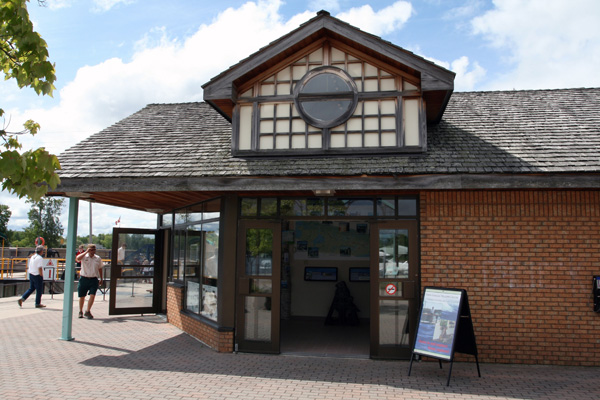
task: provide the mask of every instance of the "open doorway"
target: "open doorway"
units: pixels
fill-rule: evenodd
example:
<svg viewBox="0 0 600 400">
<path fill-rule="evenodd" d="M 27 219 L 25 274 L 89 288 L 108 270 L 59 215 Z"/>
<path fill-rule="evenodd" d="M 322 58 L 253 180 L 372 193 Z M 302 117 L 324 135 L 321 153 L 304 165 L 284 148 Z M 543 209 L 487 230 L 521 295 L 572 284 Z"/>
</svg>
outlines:
<svg viewBox="0 0 600 400">
<path fill-rule="evenodd" d="M 369 357 L 370 341 L 370 226 L 367 221 L 284 221 L 282 230 L 281 313 L 280 352 L 286 354 L 344 357 Z"/>
</svg>

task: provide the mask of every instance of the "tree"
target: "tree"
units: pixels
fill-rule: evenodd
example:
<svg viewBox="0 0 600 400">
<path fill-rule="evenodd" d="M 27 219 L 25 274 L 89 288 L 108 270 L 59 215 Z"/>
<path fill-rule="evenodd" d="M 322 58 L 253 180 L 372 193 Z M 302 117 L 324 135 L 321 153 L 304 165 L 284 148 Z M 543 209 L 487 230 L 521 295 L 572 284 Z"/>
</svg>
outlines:
<svg viewBox="0 0 600 400">
<path fill-rule="evenodd" d="M 92 243 L 96 244 L 100 248 L 111 249 L 112 245 L 112 234 L 100 234 L 96 235 L 92 235 Z M 77 236 L 77 246 L 81 245 L 85 245 L 89 244 L 89 236 Z"/>
<path fill-rule="evenodd" d="M 28 213 L 30 224 L 25 230 L 26 236 L 31 246 L 33 246 L 37 237 L 43 237 L 45 241 L 46 246 L 51 247 L 59 247 L 64 229 L 59 219 L 63 205 L 65 199 L 48 198 L 46 197 L 36 202 L 31 200 L 26 201 L 33 205 Z"/>
<path fill-rule="evenodd" d="M 17 247 L 31 247 L 32 245 L 27 241 L 26 236 L 24 231 L 17 231 L 9 230 L 8 235 L 9 242 L 10 246 Z"/>
<path fill-rule="evenodd" d="M 7 205 L 0 204 L 0 234 L 5 234 L 3 235 L 8 236 L 8 231 L 7 226 L 12 213 Z"/>
<path fill-rule="evenodd" d="M 0 69 L 4 74 L 5 80 L 15 79 L 19 88 L 30 87 L 38 94 L 52 96 L 53 84 L 56 79 L 54 65 L 48 60 L 49 56 L 46 43 L 34 29 L 27 10 L 27 0 L 1 0 L 0 5 Z M 42 148 L 20 152 L 22 146 L 17 137 L 28 133 L 35 136 L 41 127 L 31 119 L 24 123 L 24 130 L 17 132 L 8 132 L 5 122 L 0 127 L 0 178 L 3 190 L 7 190 L 21 198 L 25 196 L 37 202 L 48 191 L 48 187 L 55 188 L 60 182 L 57 171 L 61 167 L 58 158 Z M 4 111 L 0 107 L 0 118 L 4 118 Z M 37 1 L 41 6 L 45 5 L 44 1 Z"/>
</svg>

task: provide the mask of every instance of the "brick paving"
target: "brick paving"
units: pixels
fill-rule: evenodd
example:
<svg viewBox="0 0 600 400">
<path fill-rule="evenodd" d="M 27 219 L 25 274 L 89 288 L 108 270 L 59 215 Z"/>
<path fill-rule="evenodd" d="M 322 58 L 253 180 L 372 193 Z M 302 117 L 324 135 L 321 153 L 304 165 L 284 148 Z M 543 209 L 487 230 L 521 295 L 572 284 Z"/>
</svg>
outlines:
<svg viewBox="0 0 600 400">
<path fill-rule="evenodd" d="M 437 362 L 414 363 L 411 376 L 407 376 L 408 362 L 345 358 L 341 359 L 247 354 L 219 354 L 166 322 L 162 315 L 108 316 L 108 303 L 99 295 L 93 309 L 94 320 L 73 318 L 72 341 L 61 340 L 63 295 L 43 296 L 47 309 L 35 309 L 31 298 L 19 309 L 16 297 L 0 299 L 0 400 L 30 399 L 59 400 L 120 399 L 174 400 L 179 399 L 267 400 L 276 399 L 503 399 L 571 399 L 583 400 L 600 398 L 598 383 L 600 368 L 481 364 L 482 378 L 478 377 L 474 363 L 454 363 L 450 386 L 446 387 L 448 363 L 440 370 Z"/>
</svg>

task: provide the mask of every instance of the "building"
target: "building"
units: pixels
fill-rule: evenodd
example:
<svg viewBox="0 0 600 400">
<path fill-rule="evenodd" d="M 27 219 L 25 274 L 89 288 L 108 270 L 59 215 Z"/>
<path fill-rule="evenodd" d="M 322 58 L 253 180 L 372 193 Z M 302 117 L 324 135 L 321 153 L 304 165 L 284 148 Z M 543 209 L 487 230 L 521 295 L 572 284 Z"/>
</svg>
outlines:
<svg viewBox="0 0 600 400">
<path fill-rule="evenodd" d="M 356 334 L 362 356 L 398 359 L 410 357 L 424 286 L 463 288 L 468 294 L 481 362 L 581 365 L 600 366 L 599 317 L 592 305 L 592 277 L 600 274 L 600 89 L 586 89 L 453 93 L 453 73 L 399 47 L 320 12 L 317 16 L 204 84 L 204 103 L 152 104 L 61 154 L 61 185 L 51 194 L 157 213 L 157 230 L 115 229 L 113 248 L 129 242 L 128 260 L 112 260 L 111 313 L 166 311 L 169 321 L 218 351 L 311 352 L 300 340 L 326 341 L 318 333 L 326 321 L 338 328 L 335 341 L 343 342 Z M 342 312 L 331 302 L 344 281 L 353 299 Z M 311 332 L 297 335 L 307 325 Z"/>
</svg>

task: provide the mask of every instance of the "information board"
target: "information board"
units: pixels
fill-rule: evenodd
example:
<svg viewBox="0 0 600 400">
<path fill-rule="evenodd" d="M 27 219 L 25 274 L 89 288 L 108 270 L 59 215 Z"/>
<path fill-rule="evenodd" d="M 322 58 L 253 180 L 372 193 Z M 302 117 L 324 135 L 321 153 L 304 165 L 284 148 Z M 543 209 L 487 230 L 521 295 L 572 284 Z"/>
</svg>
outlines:
<svg viewBox="0 0 600 400">
<path fill-rule="evenodd" d="M 433 288 L 427 287 L 424 291 L 423 300 L 414 349 L 414 353 L 446 360 L 452 359 L 452 351 L 454 344 L 457 323 L 460 316 L 460 309 L 463 291 L 455 289 Z"/>
<path fill-rule="evenodd" d="M 415 354 L 437 358 L 442 368 L 442 360 L 450 361 L 450 368 L 447 382 L 449 386 L 455 352 L 474 355 L 479 377 L 481 376 L 478 360 L 476 343 L 467 294 L 465 290 L 445 288 L 425 287 L 421 311 L 411 358 L 408 375 L 410 375 Z"/>
<path fill-rule="evenodd" d="M 338 279 L 337 267 L 305 267 L 304 277 L 305 281 L 337 281 Z"/>
</svg>

